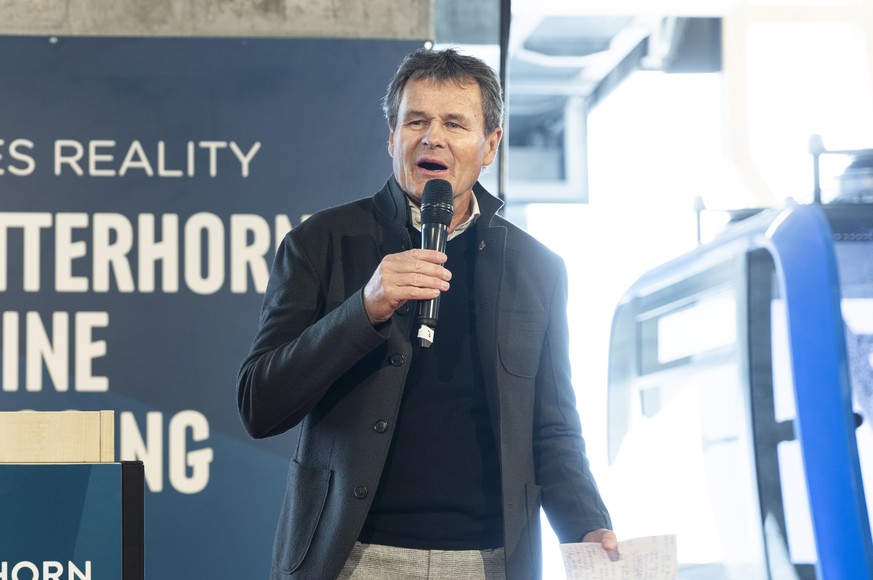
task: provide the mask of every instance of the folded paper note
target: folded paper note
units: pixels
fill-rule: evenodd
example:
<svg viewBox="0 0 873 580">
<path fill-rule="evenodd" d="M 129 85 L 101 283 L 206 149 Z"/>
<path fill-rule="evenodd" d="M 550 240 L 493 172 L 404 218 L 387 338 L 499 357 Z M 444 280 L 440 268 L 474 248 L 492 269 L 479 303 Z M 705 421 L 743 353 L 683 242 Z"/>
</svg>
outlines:
<svg viewBox="0 0 873 580">
<path fill-rule="evenodd" d="M 560 544 L 567 580 L 673 580 L 677 577 L 678 567 L 675 535 L 662 535 L 636 538 L 618 542 L 619 559 L 613 562 L 599 543 L 582 543 Z"/>
</svg>

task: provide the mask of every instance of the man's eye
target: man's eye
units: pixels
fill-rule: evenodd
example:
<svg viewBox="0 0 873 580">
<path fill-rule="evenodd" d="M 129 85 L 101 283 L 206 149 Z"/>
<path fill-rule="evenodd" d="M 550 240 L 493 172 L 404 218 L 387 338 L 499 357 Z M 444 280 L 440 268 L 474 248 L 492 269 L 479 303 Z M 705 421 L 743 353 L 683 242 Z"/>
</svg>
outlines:
<svg viewBox="0 0 873 580">
<path fill-rule="evenodd" d="M 457 123 L 452 122 L 448 123 L 447 122 L 447 127 L 453 129 L 460 129 L 461 127 L 462 126 Z"/>
</svg>

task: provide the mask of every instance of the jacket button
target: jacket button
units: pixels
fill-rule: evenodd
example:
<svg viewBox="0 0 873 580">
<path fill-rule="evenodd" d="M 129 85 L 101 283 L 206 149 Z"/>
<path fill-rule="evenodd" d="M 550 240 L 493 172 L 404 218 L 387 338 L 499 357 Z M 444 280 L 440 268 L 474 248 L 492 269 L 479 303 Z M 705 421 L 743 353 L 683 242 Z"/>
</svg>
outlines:
<svg viewBox="0 0 873 580">
<path fill-rule="evenodd" d="M 409 313 L 411 309 L 411 308 L 408 303 L 406 303 L 397 309 L 396 312 L 401 315 L 405 315 Z"/>
<path fill-rule="evenodd" d="M 368 494 L 368 490 L 366 486 L 360 485 L 354 488 L 353 492 L 354 496 L 358 499 L 364 499 Z"/>
<path fill-rule="evenodd" d="M 373 425 L 373 430 L 377 433 L 383 433 L 387 430 L 388 426 L 388 422 L 384 420 L 377 420 Z"/>
<path fill-rule="evenodd" d="M 399 353 L 395 353 L 390 357 L 389 361 L 391 365 L 396 366 L 400 366 L 404 364 L 405 360 L 404 356 Z"/>
</svg>

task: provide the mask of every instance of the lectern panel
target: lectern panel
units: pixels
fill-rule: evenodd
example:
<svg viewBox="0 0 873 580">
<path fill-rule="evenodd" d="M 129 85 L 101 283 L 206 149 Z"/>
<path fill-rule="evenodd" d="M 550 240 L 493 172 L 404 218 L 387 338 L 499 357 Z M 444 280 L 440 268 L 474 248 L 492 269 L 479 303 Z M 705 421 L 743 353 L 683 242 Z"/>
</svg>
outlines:
<svg viewBox="0 0 873 580">
<path fill-rule="evenodd" d="M 142 463 L 100 463 L 96 464 L 0 464 L 0 557 L 0 578 L 78 578 L 84 580 L 115 578 L 130 580 L 142 578 Z"/>
</svg>

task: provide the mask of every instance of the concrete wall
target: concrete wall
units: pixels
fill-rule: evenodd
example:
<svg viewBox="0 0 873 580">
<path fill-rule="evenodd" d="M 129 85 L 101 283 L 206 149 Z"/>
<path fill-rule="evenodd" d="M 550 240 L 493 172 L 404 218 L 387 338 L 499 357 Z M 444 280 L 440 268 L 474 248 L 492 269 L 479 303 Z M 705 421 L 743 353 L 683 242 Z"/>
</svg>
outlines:
<svg viewBox="0 0 873 580">
<path fill-rule="evenodd" d="M 117 36 L 328 37 L 348 38 L 433 39 L 433 0 L 0 0 L 0 35 Z"/>
</svg>

